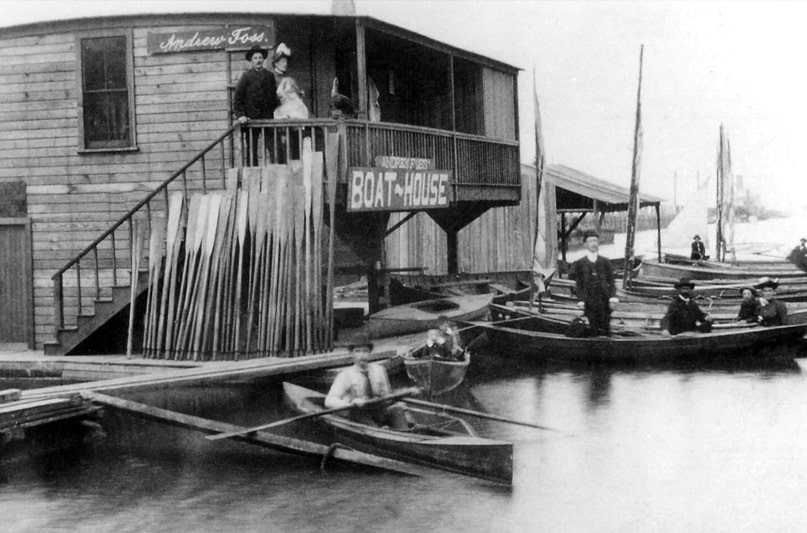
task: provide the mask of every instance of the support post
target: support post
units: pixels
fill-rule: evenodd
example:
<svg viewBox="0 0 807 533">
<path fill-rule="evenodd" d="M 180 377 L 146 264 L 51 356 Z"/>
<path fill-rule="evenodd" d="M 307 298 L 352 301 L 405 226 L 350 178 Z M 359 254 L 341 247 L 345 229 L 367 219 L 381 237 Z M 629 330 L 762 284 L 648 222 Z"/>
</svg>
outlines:
<svg viewBox="0 0 807 533">
<path fill-rule="evenodd" d="M 449 274 L 459 274 L 458 253 L 458 232 L 453 230 L 446 230 L 447 244 L 447 268 Z"/>
<path fill-rule="evenodd" d="M 358 118 L 361 120 L 367 120 L 368 116 L 367 75 L 366 52 L 365 27 L 360 19 L 356 19 L 355 25 L 356 33 L 357 74 L 358 78 L 358 101 L 359 105 L 358 112 Z"/>
</svg>

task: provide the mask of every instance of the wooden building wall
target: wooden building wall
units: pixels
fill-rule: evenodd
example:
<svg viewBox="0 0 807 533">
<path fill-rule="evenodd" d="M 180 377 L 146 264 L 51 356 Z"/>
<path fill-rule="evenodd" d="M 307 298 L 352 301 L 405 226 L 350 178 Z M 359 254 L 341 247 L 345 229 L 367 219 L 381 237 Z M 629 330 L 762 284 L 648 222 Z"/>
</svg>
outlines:
<svg viewBox="0 0 807 533">
<path fill-rule="evenodd" d="M 536 202 L 534 169 L 522 165 L 522 201 L 518 206 L 492 208 L 459 232 L 459 270 L 466 272 L 502 271 L 526 269 L 531 268 L 535 234 Z M 401 268 L 424 267 L 428 274 L 447 274 L 446 240 L 444 231 L 425 213 L 421 212 L 387 237 L 385 251 L 388 268 Z M 389 223 L 390 227 L 402 219 L 407 213 L 393 213 Z"/>
</svg>

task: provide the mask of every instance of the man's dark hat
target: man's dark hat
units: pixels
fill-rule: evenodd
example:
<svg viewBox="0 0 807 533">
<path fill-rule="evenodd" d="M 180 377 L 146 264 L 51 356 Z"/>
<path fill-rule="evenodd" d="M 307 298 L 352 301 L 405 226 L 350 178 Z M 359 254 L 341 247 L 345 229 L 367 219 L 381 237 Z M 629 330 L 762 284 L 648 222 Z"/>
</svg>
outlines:
<svg viewBox="0 0 807 533">
<path fill-rule="evenodd" d="M 348 345 L 348 349 L 351 351 L 358 347 L 363 346 L 369 347 L 372 352 L 374 345 L 369 336 L 366 332 L 362 332 L 357 334 L 353 337 Z"/>
<path fill-rule="evenodd" d="M 246 52 L 245 56 L 247 61 L 251 61 L 252 57 L 256 52 L 260 52 L 265 60 L 268 56 L 268 51 L 259 44 L 255 44 Z"/>
<path fill-rule="evenodd" d="M 687 286 L 691 289 L 694 289 L 695 285 L 690 279 L 686 277 L 683 277 L 673 286 L 677 289 L 682 287 Z"/>
<path fill-rule="evenodd" d="M 695 239 L 700 240 L 700 236 L 696 234 L 697 235 L 694 235 L 693 239 Z"/>
<path fill-rule="evenodd" d="M 753 287 L 760 290 L 764 288 L 770 287 L 770 288 L 774 289 L 778 288 L 779 283 L 778 282 L 778 278 L 775 280 L 768 277 L 761 277 L 759 282 Z"/>
<path fill-rule="evenodd" d="M 600 235 L 599 237 L 599 233 L 593 230 L 587 230 L 583 232 L 583 241 L 584 241 L 591 237 L 595 237 L 599 239 Z"/>
<path fill-rule="evenodd" d="M 800 240 L 800 242 L 805 243 L 803 242 L 807 242 L 807 239 L 803 237 Z"/>
</svg>

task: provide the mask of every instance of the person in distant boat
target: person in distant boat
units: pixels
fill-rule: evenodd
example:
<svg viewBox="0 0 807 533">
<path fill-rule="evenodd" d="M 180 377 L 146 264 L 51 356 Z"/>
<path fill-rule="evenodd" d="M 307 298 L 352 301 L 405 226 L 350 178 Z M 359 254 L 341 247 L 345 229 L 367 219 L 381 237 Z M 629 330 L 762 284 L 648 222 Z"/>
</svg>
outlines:
<svg viewBox="0 0 807 533">
<path fill-rule="evenodd" d="M 706 333 L 711 331 L 712 319 L 710 315 L 702 311 L 691 295 L 696 285 L 687 278 L 681 278 L 674 286 L 677 291 L 677 295 L 670 304 L 661 322 L 662 334 L 675 335 L 685 332 L 701 332 Z"/>
<path fill-rule="evenodd" d="M 740 290 L 742 297 L 739 312 L 736 321 L 743 321 L 751 323 L 757 322 L 757 313 L 758 303 L 756 295 L 756 292 L 753 287 L 744 287 Z"/>
<path fill-rule="evenodd" d="M 757 322 L 764 326 L 779 326 L 786 324 L 787 308 L 786 304 L 776 298 L 776 290 L 778 287 L 778 281 L 765 277 L 754 287 L 762 293 L 758 299 L 757 316 Z"/>
<path fill-rule="evenodd" d="M 250 120 L 269 119 L 273 118 L 273 112 L 277 105 L 277 88 L 273 74 L 264 68 L 264 62 L 268 55 L 267 50 L 258 44 L 254 44 L 245 56 L 251 67 L 243 73 L 236 86 L 233 99 L 233 112 L 239 124 L 245 124 Z M 258 152 L 261 128 L 252 128 L 245 137 L 247 164 L 253 166 L 258 165 Z"/>
<path fill-rule="evenodd" d="M 367 335 L 362 334 L 348 346 L 353 359 L 353 365 L 341 371 L 335 379 L 325 399 L 325 407 L 331 409 L 352 406 L 350 414 L 352 419 L 359 422 L 398 429 L 408 429 L 405 407 L 399 402 L 389 405 L 383 404 L 363 407 L 367 401 L 380 397 L 389 396 L 392 392 L 387 371 L 383 366 L 368 361 L 373 349 L 373 344 Z"/>
<path fill-rule="evenodd" d="M 437 328 L 427 330 L 427 338 L 425 344 L 412 355 L 419 359 L 438 359 L 449 360 L 453 359 L 450 342 L 446 337 L 441 330 Z"/>
<path fill-rule="evenodd" d="M 794 248 L 789 255 L 787 259 L 794 264 L 807 271 L 807 239 L 801 237 L 800 241 L 800 245 Z"/>
<path fill-rule="evenodd" d="M 695 234 L 693 238 L 691 245 L 691 254 L 690 258 L 697 261 L 706 260 L 710 257 L 706 255 L 705 246 L 699 235 Z"/>
<path fill-rule="evenodd" d="M 608 259 L 599 254 L 599 235 L 593 231 L 586 231 L 583 236 L 585 246 L 587 250 L 586 255 L 572 264 L 570 274 L 575 280 L 578 305 L 583 311 L 588 320 L 592 336 L 610 336 L 610 320 L 613 307 L 618 301 L 612 268 Z"/>
</svg>

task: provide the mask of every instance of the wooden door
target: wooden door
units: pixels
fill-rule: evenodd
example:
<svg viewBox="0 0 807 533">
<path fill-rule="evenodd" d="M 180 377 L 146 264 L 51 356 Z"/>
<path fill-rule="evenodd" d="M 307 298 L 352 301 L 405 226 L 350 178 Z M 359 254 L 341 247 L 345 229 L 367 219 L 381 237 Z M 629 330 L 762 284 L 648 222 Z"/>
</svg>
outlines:
<svg viewBox="0 0 807 533">
<path fill-rule="evenodd" d="M 0 343 L 26 343 L 33 347 L 33 319 L 32 272 L 30 226 L 28 219 L 10 218 L 0 218 Z"/>
</svg>

